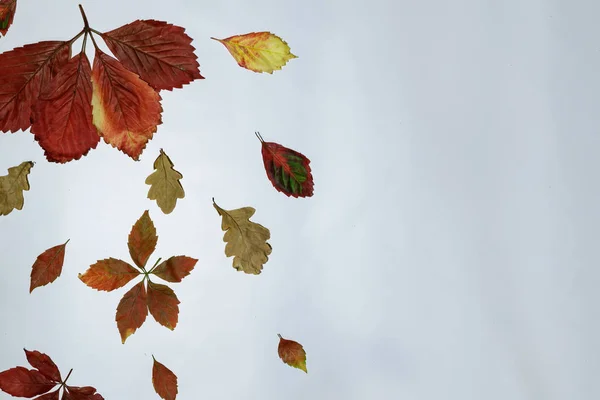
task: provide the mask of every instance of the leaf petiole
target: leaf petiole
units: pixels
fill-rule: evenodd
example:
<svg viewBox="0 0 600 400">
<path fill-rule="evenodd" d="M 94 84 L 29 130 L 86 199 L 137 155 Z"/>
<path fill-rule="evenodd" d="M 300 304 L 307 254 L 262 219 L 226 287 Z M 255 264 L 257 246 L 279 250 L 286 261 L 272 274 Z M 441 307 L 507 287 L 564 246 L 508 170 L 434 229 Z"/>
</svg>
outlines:
<svg viewBox="0 0 600 400">
<path fill-rule="evenodd" d="M 154 265 L 148 273 L 148 274 L 153 273 L 154 269 L 158 266 L 159 262 L 163 259 L 159 257 L 157 261 L 156 261 Z"/>
</svg>

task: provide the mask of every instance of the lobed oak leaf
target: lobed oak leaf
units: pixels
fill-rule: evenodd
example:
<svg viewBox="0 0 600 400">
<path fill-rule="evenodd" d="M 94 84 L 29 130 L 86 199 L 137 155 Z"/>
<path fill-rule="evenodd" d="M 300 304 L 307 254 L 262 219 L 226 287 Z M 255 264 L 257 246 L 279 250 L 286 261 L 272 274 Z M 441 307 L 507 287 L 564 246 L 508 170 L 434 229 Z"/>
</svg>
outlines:
<svg viewBox="0 0 600 400">
<path fill-rule="evenodd" d="M 32 161 L 26 161 L 17 166 L 8 169 L 8 175 L 0 176 L 0 216 L 9 214 L 15 209 L 22 210 L 24 203 L 23 191 L 28 191 L 30 188 L 28 176 L 33 165 Z"/>
<path fill-rule="evenodd" d="M 144 284 L 144 279 L 127 291 L 117 306 L 116 320 L 118 329 L 120 333 L 123 345 L 127 338 L 143 325 L 148 314 L 147 299 L 147 293 Z"/>
<path fill-rule="evenodd" d="M 161 363 L 159 362 L 153 357 L 152 382 L 156 392 L 163 400 L 175 400 L 178 392 L 177 381 L 177 377 L 174 373 Z"/>
<path fill-rule="evenodd" d="M 128 239 L 128 246 L 130 255 L 137 266 L 143 268 L 146 264 L 149 257 L 155 250 L 158 238 L 156 231 L 147 209 L 133 226 Z"/>
<path fill-rule="evenodd" d="M 4 36 L 6 35 L 13 21 L 15 12 L 16 12 L 17 0 L 0 0 L 0 33 Z"/>
<path fill-rule="evenodd" d="M 149 175 L 145 181 L 146 184 L 151 185 L 147 197 L 151 200 L 156 200 L 158 205 L 165 214 L 171 213 L 174 209 L 178 198 L 180 199 L 184 198 L 185 194 L 184 190 L 179 180 L 183 178 L 182 174 L 173 168 L 174 164 L 161 148 L 158 158 L 155 161 L 153 166 L 156 171 Z"/>
<path fill-rule="evenodd" d="M 180 302 L 172 289 L 165 285 L 153 283 L 149 281 L 148 286 L 148 291 L 147 302 L 148 308 L 151 314 L 157 322 L 171 330 L 174 330 L 178 322 L 178 316 L 179 310 L 178 305 Z"/>
<path fill-rule="evenodd" d="M 264 166 L 268 177 L 275 189 L 289 196 L 297 197 L 309 197 L 313 195 L 313 189 L 314 185 L 308 158 L 302 154 L 296 151 L 273 142 L 265 142 L 257 131 L 256 135 L 262 143 L 262 154 Z"/>
<path fill-rule="evenodd" d="M 245 207 L 233 210 L 225 210 L 221 208 L 215 203 L 213 198 L 213 205 L 222 219 L 222 230 L 226 232 L 223 239 L 226 243 L 225 250 L 226 257 L 234 256 L 233 262 L 233 266 L 236 270 L 244 272 L 248 274 L 260 274 L 264 263 L 268 262 L 268 256 L 271 252 L 272 248 L 270 244 L 266 242 L 270 237 L 270 233 L 268 229 L 261 225 L 250 221 L 250 217 L 257 211 L 251 207 Z"/>
<path fill-rule="evenodd" d="M 195 48 L 191 45 L 192 39 L 185 33 L 185 29 L 162 21 L 150 20 L 138 20 L 113 30 L 102 34 L 104 40 L 111 51 L 127 69 L 137 74 L 151 86 L 157 90 L 180 88 L 196 79 L 205 79 L 200 74 L 197 58 L 194 52 Z"/>
<path fill-rule="evenodd" d="M 278 348 L 278 353 L 283 362 L 291 366 L 302 370 L 307 373 L 306 362 L 306 353 L 304 350 L 302 345 L 297 342 L 290 340 L 285 339 L 278 333 L 280 340 Z"/>
<path fill-rule="evenodd" d="M 217 39 L 213 37 L 211 39 L 221 42 L 228 50 L 241 67 L 260 73 L 265 72 L 272 74 L 274 70 L 279 70 L 290 60 L 298 57 L 291 53 L 289 45 L 279 37 L 269 32 L 255 32 L 247 34 L 232 36 L 225 39 Z"/>
<path fill-rule="evenodd" d="M 198 260 L 187 256 L 173 256 L 159 264 L 159 265 L 150 272 L 168 282 L 181 282 L 194 268 Z"/>
<path fill-rule="evenodd" d="M 32 267 L 30 283 L 30 293 L 36 288 L 52 282 L 60 276 L 64 262 L 66 244 L 70 241 L 68 240 L 63 244 L 55 246 L 45 251 L 38 256 Z"/>
<path fill-rule="evenodd" d="M 118 259 L 110 258 L 109 259 L 99 260 L 94 264 L 83 274 L 79 274 L 79 279 L 88 286 L 98 290 L 111 291 L 124 286 L 133 279 L 142 273 L 128 263 Z"/>
<path fill-rule="evenodd" d="M 162 109 L 160 102 L 161 98 L 159 94 L 136 74 L 126 69 L 120 62 L 97 49 L 92 70 L 92 83 L 93 87 L 92 102 L 93 123 L 103 137 L 106 143 L 110 144 L 136 160 L 137 160 L 148 142 L 157 130 L 157 126 L 162 123 L 161 117 Z"/>
<path fill-rule="evenodd" d="M 35 368 L 47 378 L 52 381 L 59 382 L 61 381 L 60 371 L 56 365 L 49 356 L 45 354 L 35 350 L 31 351 L 24 349 L 27 359 L 31 366 Z"/>
<path fill-rule="evenodd" d="M 36 370 L 29 370 L 23 367 L 16 367 L 0 372 L 0 390 L 17 397 L 26 397 L 30 398 L 45 393 L 57 385 L 58 382 L 53 381 L 49 379 L 40 372 Z"/>
</svg>

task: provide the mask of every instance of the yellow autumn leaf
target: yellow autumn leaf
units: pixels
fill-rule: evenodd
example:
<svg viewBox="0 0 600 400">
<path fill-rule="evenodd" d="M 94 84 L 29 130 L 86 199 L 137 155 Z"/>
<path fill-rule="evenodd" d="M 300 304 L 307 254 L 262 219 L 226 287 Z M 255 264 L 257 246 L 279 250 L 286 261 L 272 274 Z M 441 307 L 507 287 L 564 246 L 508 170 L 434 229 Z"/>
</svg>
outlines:
<svg viewBox="0 0 600 400">
<path fill-rule="evenodd" d="M 158 205 L 165 214 L 171 213 L 175 208 L 177 200 L 184 198 L 185 194 L 184 190 L 179 180 L 184 176 L 173 168 L 174 164 L 161 148 L 160 154 L 154 163 L 155 172 L 148 176 L 145 183 L 151 185 L 147 197 L 151 200 L 156 200 Z"/>
<path fill-rule="evenodd" d="M 223 240 L 227 243 L 225 247 L 225 253 L 227 257 L 234 256 L 233 262 L 233 266 L 236 270 L 255 275 L 260 274 L 264 263 L 268 262 L 268 256 L 271 252 L 272 248 L 270 244 L 266 242 L 270 237 L 270 231 L 262 225 L 249 221 L 256 210 L 250 206 L 232 210 L 225 210 L 221 208 L 215 203 L 213 198 L 213 205 L 222 218 L 222 230 L 226 231 Z"/>
<path fill-rule="evenodd" d="M 28 180 L 28 175 L 33 166 L 33 162 L 27 161 L 15 167 L 8 168 L 8 175 L 0 176 L 0 215 L 7 215 L 15 209 L 19 210 L 23 209 L 24 201 L 23 191 L 29 190 L 30 186 Z"/>
<path fill-rule="evenodd" d="M 298 57 L 291 53 L 289 45 L 281 38 L 269 32 L 255 32 L 242 35 L 238 35 L 223 39 L 217 39 L 211 36 L 211 39 L 221 42 L 228 50 L 241 67 L 260 73 L 265 72 L 272 74 L 274 70 L 280 70 L 289 60 Z"/>
</svg>

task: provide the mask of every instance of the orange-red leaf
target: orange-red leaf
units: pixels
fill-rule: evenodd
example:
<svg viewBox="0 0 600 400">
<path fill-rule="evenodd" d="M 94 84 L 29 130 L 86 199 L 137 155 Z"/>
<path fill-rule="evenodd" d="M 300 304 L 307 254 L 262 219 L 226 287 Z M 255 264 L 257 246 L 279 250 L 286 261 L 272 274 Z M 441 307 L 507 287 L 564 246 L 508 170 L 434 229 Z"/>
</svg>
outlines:
<svg viewBox="0 0 600 400">
<path fill-rule="evenodd" d="M 284 339 L 278 334 L 280 341 L 278 348 L 278 353 L 283 362 L 291 366 L 302 370 L 307 373 L 306 362 L 306 354 L 301 344 L 297 342 L 290 340 Z"/>
<path fill-rule="evenodd" d="M 181 282 L 194 268 L 198 260 L 190 257 L 182 256 L 173 256 L 159 264 L 157 267 L 152 270 L 152 273 L 164 280 L 170 282 Z"/>
<path fill-rule="evenodd" d="M 97 290 L 110 291 L 124 286 L 133 279 L 141 274 L 140 272 L 128 263 L 118 259 L 110 258 L 109 259 L 99 260 L 94 264 L 83 274 L 79 274 L 79 279 L 88 286 Z"/>
<path fill-rule="evenodd" d="M 69 240 L 63 244 L 55 246 L 45 251 L 38 256 L 32 267 L 30 283 L 30 293 L 36 288 L 52 282 L 60 276 L 64 262 L 65 248 Z"/>
<path fill-rule="evenodd" d="M 52 381 L 46 377 L 40 372 L 36 370 L 29 370 L 23 367 L 16 367 L 0 372 L 0 390 L 17 397 L 26 397 L 30 398 L 44 393 L 53 388 L 57 383 Z"/>
<path fill-rule="evenodd" d="M 60 388 L 52 392 L 47 393 L 35 398 L 34 400 L 59 400 L 59 392 Z M 64 400 L 64 396 L 63 394 L 63 398 Z"/>
<path fill-rule="evenodd" d="M 177 383 L 177 376 L 172 371 L 156 360 L 153 355 L 154 364 L 153 362 L 152 379 L 152 383 L 157 394 L 164 400 L 175 400 L 178 392 Z"/>
<path fill-rule="evenodd" d="M 143 280 L 131 288 L 123 297 L 119 303 L 117 308 L 116 317 L 117 326 L 121 336 L 122 343 L 125 343 L 126 339 L 136 331 L 144 322 L 148 314 L 147 299 L 147 295 Z"/>
<path fill-rule="evenodd" d="M 0 33 L 5 36 L 13 21 L 15 12 L 16 12 L 17 0 L 0 0 Z"/>
<path fill-rule="evenodd" d="M 148 291 L 147 302 L 149 311 L 158 323 L 172 330 L 175 328 L 178 322 L 178 316 L 179 310 L 178 305 L 180 303 L 172 289 L 165 285 L 153 283 L 149 281 L 148 286 Z"/>
<path fill-rule="evenodd" d="M 32 107 L 36 102 L 42 90 L 56 74 L 60 67 L 67 63 L 70 57 L 70 47 L 69 42 L 61 41 L 45 41 L 28 45 L 0 54 L 0 132 L 14 132 L 28 129 L 32 122 Z"/>
<path fill-rule="evenodd" d="M 103 398 L 100 394 L 96 393 L 96 388 L 88 386 L 82 387 L 71 386 L 67 386 L 65 391 L 63 392 L 63 396 L 62 400 L 103 400 Z"/>
<path fill-rule="evenodd" d="M 192 39 L 186 34 L 184 28 L 156 20 L 138 20 L 101 35 L 111 51 L 127 69 L 137 74 L 151 86 L 157 90 L 179 88 L 196 79 L 205 79 L 200 74 L 197 58 L 191 45 Z"/>
<path fill-rule="evenodd" d="M 128 239 L 128 246 L 130 254 L 134 262 L 141 268 L 145 266 L 149 257 L 155 250 L 158 238 L 156 231 L 147 209 L 133 226 Z"/>
<path fill-rule="evenodd" d="M 57 75 L 44 89 L 37 104 L 34 108 L 34 121 L 31 130 L 39 144 L 45 151 L 46 156 L 49 161 L 62 163 L 78 159 L 97 146 L 100 138 L 97 129 L 92 123 L 92 111 L 91 102 L 92 98 L 91 67 L 88 59 L 84 52 L 74 57 L 58 71 Z"/>
<path fill-rule="evenodd" d="M 117 148 L 137 161 L 148 141 L 153 137 L 153 133 L 157 131 L 157 126 L 162 123 L 161 116 L 162 108 L 160 102 L 161 98 L 159 94 L 136 74 L 128 70 L 118 61 L 97 49 L 92 72 L 93 96 L 92 94 L 93 123 L 107 143 Z"/>
<path fill-rule="evenodd" d="M 35 368 L 43 374 L 47 378 L 51 380 L 56 382 L 60 382 L 61 380 L 59 369 L 49 356 L 45 354 L 35 350 L 31 351 L 24 349 L 27 359 L 31 366 Z"/>
</svg>

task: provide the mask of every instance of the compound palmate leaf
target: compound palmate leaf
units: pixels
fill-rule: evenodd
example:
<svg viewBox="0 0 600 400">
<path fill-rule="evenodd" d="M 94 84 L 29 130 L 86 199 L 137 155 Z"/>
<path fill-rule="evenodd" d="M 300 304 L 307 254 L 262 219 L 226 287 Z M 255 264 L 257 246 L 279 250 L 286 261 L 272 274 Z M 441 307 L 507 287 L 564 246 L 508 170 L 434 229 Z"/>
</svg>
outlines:
<svg viewBox="0 0 600 400">
<path fill-rule="evenodd" d="M 261 225 L 250 221 L 250 217 L 257 211 L 251 207 L 245 207 L 233 210 L 226 210 L 221 208 L 215 203 L 213 198 L 213 205 L 222 219 L 222 230 L 226 231 L 223 239 L 226 243 L 225 250 L 226 257 L 234 256 L 233 262 L 233 266 L 236 270 L 251 274 L 257 275 L 261 273 L 263 266 L 268 260 L 268 255 L 271 254 L 272 248 L 270 244 L 266 242 L 270 237 L 270 233 L 268 229 Z"/>
<path fill-rule="evenodd" d="M 26 161 L 15 167 L 8 168 L 8 175 L 0 176 L 0 216 L 9 214 L 15 209 L 19 210 L 23 209 L 24 201 L 23 191 L 28 191 L 30 188 L 28 176 L 33 165 L 32 161 Z"/>
<path fill-rule="evenodd" d="M 178 392 L 177 381 L 177 377 L 174 373 L 161 363 L 159 362 L 153 357 L 152 382 L 156 392 L 163 400 L 175 400 Z"/>
<path fill-rule="evenodd" d="M 0 34 L 5 36 L 13 21 L 16 10 L 17 4 L 17 0 L 0 0 Z"/>
<path fill-rule="evenodd" d="M 291 366 L 302 370 L 307 373 L 306 360 L 306 353 L 303 348 L 301 344 L 292 340 L 285 339 L 279 334 L 280 341 L 278 347 L 278 353 L 283 362 Z"/>
<path fill-rule="evenodd" d="M 184 198 L 185 193 L 180 181 L 184 176 L 173 168 L 174 164 L 161 148 L 158 158 L 154 162 L 155 172 L 148 176 L 145 183 L 151 186 L 147 197 L 152 200 L 156 200 L 159 207 L 166 214 L 171 213 L 175 208 L 177 200 Z"/>
<path fill-rule="evenodd" d="M 32 267 L 30 283 L 30 293 L 36 288 L 52 282 L 58 278 L 61 274 L 64 260 L 66 244 L 70 241 L 68 240 L 63 244 L 55 246 L 45 251 L 38 256 Z"/>
</svg>

